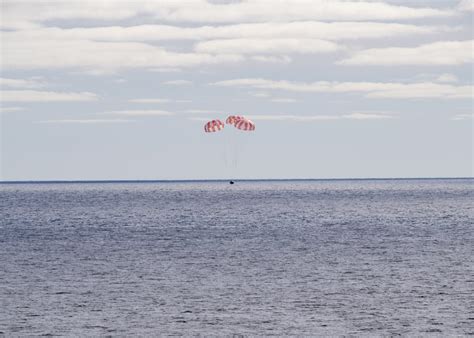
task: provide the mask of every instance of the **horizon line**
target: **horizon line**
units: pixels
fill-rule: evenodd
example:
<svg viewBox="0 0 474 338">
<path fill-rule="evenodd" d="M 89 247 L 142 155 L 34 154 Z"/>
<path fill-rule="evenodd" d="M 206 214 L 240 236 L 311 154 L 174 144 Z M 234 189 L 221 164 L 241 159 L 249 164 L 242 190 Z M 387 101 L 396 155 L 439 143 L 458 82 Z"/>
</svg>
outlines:
<svg viewBox="0 0 474 338">
<path fill-rule="evenodd" d="M 106 180 L 96 179 L 90 180 L 86 179 L 58 180 L 0 180 L 0 184 L 43 184 L 54 183 L 58 184 L 75 183 L 181 183 L 204 182 L 228 182 L 229 180 L 241 182 L 256 182 L 260 181 L 271 182 L 298 181 L 378 181 L 401 180 L 453 180 L 474 179 L 474 175 L 470 177 L 383 177 L 377 178 L 373 177 L 361 178 L 267 178 L 269 179 L 261 178 L 226 179 L 145 179 L 112 179 Z"/>
</svg>

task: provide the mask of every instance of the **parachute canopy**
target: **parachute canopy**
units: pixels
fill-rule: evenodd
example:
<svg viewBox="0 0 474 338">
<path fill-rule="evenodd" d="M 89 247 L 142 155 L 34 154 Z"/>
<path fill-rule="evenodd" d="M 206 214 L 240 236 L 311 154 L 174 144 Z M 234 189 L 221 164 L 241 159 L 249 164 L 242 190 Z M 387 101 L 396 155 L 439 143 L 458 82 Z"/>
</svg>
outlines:
<svg viewBox="0 0 474 338">
<path fill-rule="evenodd" d="M 230 124 L 234 125 L 236 121 L 243 119 L 246 119 L 243 116 L 231 115 L 229 116 L 228 116 L 226 120 L 226 124 Z"/>
<path fill-rule="evenodd" d="M 215 132 L 222 130 L 224 127 L 225 126 L 223 122 L 219 120 L 211 120 L 204 125 L 204 130 L 206 133 Z"/>
<path fill-rule="evenodd" d="M 248 119 L 243 116 L 233 115 L 229 115 L 226 120 L 226 124 L 231 124 L 236 128 L 243 131 L 255 131 L 255 123 Z M 215 119 L 217 120 L 212 120 L 208 122 L 204 125 L 204 131 L 208 133 L 212 132 L 216 132 L 222 130 L 225 126 L 222 121 Z"/>
<path fill-rule="evenodd" d="M 234 126 L 238 129 L 245 131 L 254 131 L 255 129 L 255 123 L 250 120 L 245 118 L 237 120 L 234 124 Z"/>
</svg>

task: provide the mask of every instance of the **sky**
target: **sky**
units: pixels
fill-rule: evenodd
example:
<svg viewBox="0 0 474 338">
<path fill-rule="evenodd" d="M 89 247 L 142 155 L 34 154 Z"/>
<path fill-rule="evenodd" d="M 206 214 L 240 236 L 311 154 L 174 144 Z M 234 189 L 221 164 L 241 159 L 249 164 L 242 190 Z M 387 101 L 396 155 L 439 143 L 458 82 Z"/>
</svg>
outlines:
<svg viewBox="0 0 474 338">
<path fill-rule="evenodd" d="M 249 178 L 376 178 L 405 177 L 473 177 L 473 0 L 387 0 L 383 1 L 303 0 L 223 0 L 87 1 L 1 0 L 0 112 L 1 132 L 0 180 L 154 180 Z M 229 125 L 219 133 L 205 133 L 203 127 L 207 120 L 224 119 L 231 114 L 244 115 L 256 124 L 255 132 L 239 132 Z"/>
</svg>

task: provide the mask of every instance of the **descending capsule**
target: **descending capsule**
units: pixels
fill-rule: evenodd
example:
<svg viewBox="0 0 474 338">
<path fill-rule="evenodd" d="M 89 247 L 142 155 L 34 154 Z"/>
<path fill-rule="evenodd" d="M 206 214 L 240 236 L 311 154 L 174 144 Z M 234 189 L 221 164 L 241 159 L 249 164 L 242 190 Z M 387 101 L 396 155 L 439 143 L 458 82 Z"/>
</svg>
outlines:
<svg viewBox="0 0 474 338">
<path fill-rule="evenodd" d="M 225 126 L 223 122 L 219 120 L 211 120 L 204 125 L 204 131 L 207 133 L 220 131 L 220 130 L 224 129 Z"/>
</svg>

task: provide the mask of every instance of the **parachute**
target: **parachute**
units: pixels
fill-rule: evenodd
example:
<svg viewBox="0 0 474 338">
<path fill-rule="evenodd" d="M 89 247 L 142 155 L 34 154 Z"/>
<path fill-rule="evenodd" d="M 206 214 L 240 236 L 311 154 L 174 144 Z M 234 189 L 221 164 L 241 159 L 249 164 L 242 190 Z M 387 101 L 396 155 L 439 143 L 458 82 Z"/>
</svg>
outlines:
<svg viewBox="0 0 474 338">
<path fill-rule="evenodd" d="M 235 122 L 234 125 L 237 129 L 239 129 L 243 131 L 254 131 L 255 129 L 255 124 L 250 120 L 243 118 L 245 119 L 240 119 Z"/>
<path fill-rule="evenodd" d="M 207 133 L 220 131 L 220 130 L 224 129 L 225 126 L 223 122 L 219 120 L 211 120 L 204 125 L 204 131 Z"/>
<path fill-rule="evenodd" d="M 231 115 L 229 116 L 228 116 L 226 120 L 226 124 L 230 124 L 234 125 L 236 121 L 243 119 L 246 119 L 243 116 Z"/>
<path fill-rule="evenodd" d="M 229 125 L 233 125 L 235 127 L 235 131 L 229 130 L 223 133 L 223 135 L 227 141 L 227 151 L 223 154 L 227 168 L 234 171 L 227 173 L 231 176 L 235 177 L 240 155 L 243 151 L 244 141 L 250 137 L 250 134 L 245 135 L 239 132 L 242 131 L 255 131 L 255 123 L 243 116 L 231 115 L 226 118 L 225 123 Z M 207 133 L 212 133 L 220 131 L 224 129 L 225 125 L 222 121 L 215 119 L 204 124 L 204 131 Z M 230 180 L 229 184 L 234 184 L 234 180 Z M 222 143 L 222 139 L 218 138 L 220 143 Z"/>
<path fill-rule="evenodd" d="M 233 115 L 229 115 L 226 120 L 226 124 L 231 124 L 236 128 L 243 131 L 255 131 L 255 123 L 248 119 L 243 116 Z M 217 120 L 212 120 L 208 122 L 204 125 L 204 131 L 208 133 L 211 132 L 216 132 L 222 130 L 225 126 L 222 121 L 215 119 Z"/>
</svg>

